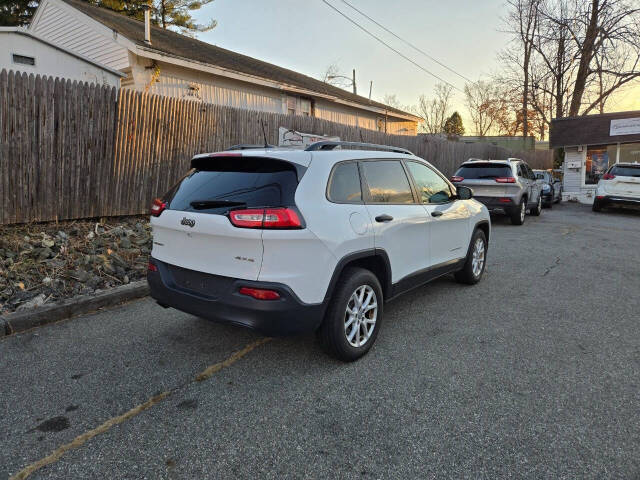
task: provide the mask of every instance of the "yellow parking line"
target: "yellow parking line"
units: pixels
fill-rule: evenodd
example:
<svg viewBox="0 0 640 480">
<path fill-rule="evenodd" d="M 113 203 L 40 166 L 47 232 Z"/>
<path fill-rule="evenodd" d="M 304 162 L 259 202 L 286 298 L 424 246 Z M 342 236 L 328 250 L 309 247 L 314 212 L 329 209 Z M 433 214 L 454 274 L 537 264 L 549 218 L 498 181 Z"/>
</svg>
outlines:
<svg viewBox="0 0 640 480">
<path fill-rule="evenodd" d="M 24 480 L 36 471 L 49 464 L 56 462 L 68 451 L 77 448 L 81 446 L 94 437 L 109 430 L 114 426 L 120 424 L 157 404 L 177 391 L 175 388 L 174 390 L 166 391 L 152 397 L 145 402 L 133 408 L 121 415 L 108 420 L 99 426 L 80 435 L 67 444 L 61 446 L 55 450 L 49 455 L 29 465 L 11 477 L 10 480 Z M 211 365 L 196 376 L 193 381 L 202 381 L 207 379 L 221 370 L 230 366 L 259 346 L 271 340 L 270 338 L 262 338 L 248 344 L 242 349 L 234 353 L 224 361 Z"/>
</svg>

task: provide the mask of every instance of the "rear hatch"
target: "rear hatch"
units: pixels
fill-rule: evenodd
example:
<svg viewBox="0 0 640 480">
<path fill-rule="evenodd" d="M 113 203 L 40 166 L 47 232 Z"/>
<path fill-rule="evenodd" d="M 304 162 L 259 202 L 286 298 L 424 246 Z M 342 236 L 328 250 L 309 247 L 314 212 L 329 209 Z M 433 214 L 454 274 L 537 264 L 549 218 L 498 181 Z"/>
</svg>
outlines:
<svg viewBox="0 0 640 480">
<path fill-rule="evenodd" d="M 519 187 L 515 185 L 515 179 L 513 176 L 511 165 L 503 163 L 481 162 L 474 162 L 462 165 L 451 179 L 457 185 L 467 186 L 473 190 L 474 196 L 483 197 L 500 197 L 511 194 L 515 194 Z"/>
<path fill-rule="evenodd" d="M 609 172 L 603 176 L 601 182 L 607 194 L 640 198 L 640 164 L 638 165 L 617 165 L 611 168 Z"/>
<path fill-rule="evenodd" d="M 263 254 L 262 234 L 265 220 L 265 212 L 275 212 L 275 219 L 282 212 L 288 212 L 287 207 L 295 209 L 294 198 L 299 179 L 305 167 L 278 159 L 243 156 L 239 154 L 227 155 L 214 154 L 214 156 L 195 158 L 192 162 L 193 169 L 161 199 L 162 209 L 159 216 L 152 216 L 153 236 L 152 256 L 166 263 L 191 270 L 229 277 L 256 280 L 260 271 Z"/>
</svg>

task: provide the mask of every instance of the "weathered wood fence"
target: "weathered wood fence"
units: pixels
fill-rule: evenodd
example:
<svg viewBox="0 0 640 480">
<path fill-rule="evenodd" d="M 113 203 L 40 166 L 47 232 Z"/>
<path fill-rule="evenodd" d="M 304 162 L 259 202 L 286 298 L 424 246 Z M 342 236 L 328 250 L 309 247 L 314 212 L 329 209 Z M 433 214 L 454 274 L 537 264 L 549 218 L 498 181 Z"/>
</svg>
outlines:
<svg viewBox="0 0 640 480">
<path fill-rule="evenodd" d="M 488 144 L 468 144 L 418 137 L 400 136 L 351 127 L 315 118 L 245 110 L 147 94 L 56 79 L 4 71 L 0 75 L 0 224 L 137 214 L 147 212 L 151 199 L 166 191 L 189 167 L 190 158 L 197 153 L 220 150 L 236 143 L 263 143 L 262 122 L 265 126 L 269 143 L 277 144 L 279 126 L 305 132 L 338 136 L 343 140 L 386 144 L 407 148 L 434 164 L 447 175 L 451 175 L 461 162 L 469 158 L 503 158 L 514 156 L 526 159 L 533 168 L 551 168 L 551 152 L 514 152 Z"/>
</svg>

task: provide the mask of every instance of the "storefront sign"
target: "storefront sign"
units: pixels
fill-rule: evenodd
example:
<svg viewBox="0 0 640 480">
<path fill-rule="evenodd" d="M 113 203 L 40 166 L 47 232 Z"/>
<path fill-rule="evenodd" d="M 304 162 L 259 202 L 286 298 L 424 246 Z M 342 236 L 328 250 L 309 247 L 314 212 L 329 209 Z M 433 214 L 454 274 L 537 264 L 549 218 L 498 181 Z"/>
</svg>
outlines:
<svg viewBox="0 0 640 480">
<path fill-rule="evenodd" d="M 627 119 L 621 119 L 611 120 L 610 125 L 610 136 L 623 135 L 640 134 L 640 118 L 631 118 Z"/>
</svg>

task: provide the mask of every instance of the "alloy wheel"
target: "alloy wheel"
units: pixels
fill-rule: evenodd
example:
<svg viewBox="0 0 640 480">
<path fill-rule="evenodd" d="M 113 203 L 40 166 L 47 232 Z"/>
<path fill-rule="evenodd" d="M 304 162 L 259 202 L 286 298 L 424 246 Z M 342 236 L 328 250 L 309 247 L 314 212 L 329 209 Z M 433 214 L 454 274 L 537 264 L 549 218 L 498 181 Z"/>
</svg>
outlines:
<svg viewBox="0 0 640 480">
<path fill-rule="evenodd" d="M 344 327 L 345 335 L 349 344 L 355 347 L 362 347 L 371 337 L 375 328 L 378 310 L 377 297 L 372 287 L 368 285 L 361 285 L 353 292 L 348 301 L 346 308 L 344 320 Z"/>
<path fill-rule="evenodd" d="M 478 238 L 475 243 L 472 255 L 472 271 L 475 278 L 479 277 L 482 272 L 484 266 L 485 258 L 485 246 L 484 242 L 482 238 Z"/>
</svg>

